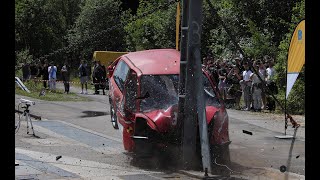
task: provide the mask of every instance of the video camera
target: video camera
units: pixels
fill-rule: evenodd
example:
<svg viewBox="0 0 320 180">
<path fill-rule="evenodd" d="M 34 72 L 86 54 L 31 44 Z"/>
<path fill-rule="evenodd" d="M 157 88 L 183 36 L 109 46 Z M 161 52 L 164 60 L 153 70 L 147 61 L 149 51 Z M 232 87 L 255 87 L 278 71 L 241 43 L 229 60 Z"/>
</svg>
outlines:
<svg viewBox="0 0 320 180">
<path fill-rule="evenodd" d="M 21 103 L 31 106 L 31 105 L 35 105 L 35 103 L 36 102 L 25 99 L 20 98 L 20 103 Z"/>
</svg>

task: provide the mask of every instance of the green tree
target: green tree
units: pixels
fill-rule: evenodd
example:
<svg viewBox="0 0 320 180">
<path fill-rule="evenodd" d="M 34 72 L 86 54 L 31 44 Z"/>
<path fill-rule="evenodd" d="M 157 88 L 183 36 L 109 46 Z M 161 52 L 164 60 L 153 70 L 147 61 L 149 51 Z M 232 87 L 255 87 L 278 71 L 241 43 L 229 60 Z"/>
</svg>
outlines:
<svg viewBox="0 0 320 180">
<path fill-rule="evenodd" d="M 141 16 L 147 12 L 153 12 L 148 15 L 146 15 L 141 18 L 129 23 L 125 26 L 126 37 L 126 41 L 128 46 L 128 50 L 131 51 L 160 48 L 175 48 L 176 18 L 176 5 L 171 5 L 165 8 L 157 9 L 159 6 L 163 6 L 168 1 L 162 0 L 151 2 L 142 0 L 139 2 L 139 6 L 137 10 L 137 16 L 141 17 Z"/>
<path fill-rule="evenodd" d="M 127 17 L 128 11 L 122 12 L 120 7 L 121 3 L 119 0 L 87 0 L 81 8 L 81 12 L 77 18 L 74 26 L 69 32 L 67 37 L 69 43 L 71 47 L 71 51 L 79 56 L 88 60 L 91 60 L 93 52 L 97 50 L 124 51 L 126 47 L 124 37 L 125 37 L 125 33 L 123 29 L 125 19 L 124 21 L 123 17 Z"/>
<path fill-rule="evenodd" d="M 26 48 L 30 50 L 30 54 L 34 55 L 36 57 L 49 53 L 64 46 L 63 38 L 66 34 L 66 21 L 65 17 L 62 12 L 65 10 L 64 1 L 62 0 L 20 0 L 16 1 L 15 12 L 15 22 L 16 44 L 16 50 L 20 50 Z"/>
</svg>

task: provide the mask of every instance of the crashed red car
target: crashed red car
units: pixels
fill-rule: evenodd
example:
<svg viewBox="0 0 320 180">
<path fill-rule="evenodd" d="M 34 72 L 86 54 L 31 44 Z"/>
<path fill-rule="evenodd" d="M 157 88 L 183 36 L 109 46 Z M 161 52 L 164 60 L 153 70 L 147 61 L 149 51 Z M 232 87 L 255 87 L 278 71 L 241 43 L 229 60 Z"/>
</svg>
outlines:
<svg viewBox="0 0 320 180">
<path fill-rule="evenodd" d="M 173 142 L 182 138 L 174 133 L 180 130 L 177 126 L 178 102 L 178 89 L 180 66 L 180 52 L 173 49 L 155 49 L 128 53 L 119 57 L 108 67 L 109 73 L 109 96 L 111 120 L 112 124 L 115 129 L 119 129 L 122 134 L 124 148 L 128 151 L 136 151 L 139 149 L 144 149 L 151 146 L 152 148 Z M 229 158 L 229 150 L 228 146 L 230 143 L 228 131 L 228 116 L 223 102 L 218 93 L 215 83 L 206 71 L 203 69 L 204 86 L 206 106 L 206 117 L 207 119 L 210 148 L 215 151 L 215 156 L 219 156 L 223 158 Z"/>
</svg>

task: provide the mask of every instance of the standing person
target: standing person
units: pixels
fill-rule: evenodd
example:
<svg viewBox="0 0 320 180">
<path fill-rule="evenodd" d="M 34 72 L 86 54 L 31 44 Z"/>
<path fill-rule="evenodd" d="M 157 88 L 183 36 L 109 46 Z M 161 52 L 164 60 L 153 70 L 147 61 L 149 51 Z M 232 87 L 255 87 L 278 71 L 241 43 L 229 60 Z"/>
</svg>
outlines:
<svg viewBox="0 0 320 180">
<path fill-rule="evenodd" d="M 64 64 L 61 69 L 61 74 L 64 85 L 64 93 L 68 93 L 67 94 L 69 93 L 70 86 L 69 82 L 70 84 L 70 78 L 69 66 L 66 60 L 64 63 Z"/>
<path fill-rule="evenodd" d="M 252 83 L 250 77 L 252 73 L 252 71 L 250 70 L 248 62 L 244 62 L 243 65 L 243 66 L 245 70 L 242 72 L 243 80 L 240 81 L 240 84 L 242 88 L 245 105 L 244 111 L 249 111 L 251 107 L 251 87 Z"/>
<path fill-rule="evenodd" d="M 31 72 L 29 63 L 27 63 L 25 62 L 22 67 L 22 72 L 23 76 L 22 81 L 24 82 L 30 79 Z"/>
<path fill-rule="evenodd" d="M 235 108 L 236 110 L 240 110 L 240 101 L 242 94 L 241 85 L 240 87 L 240 82 L 242 79 L 242 74 L 240 74 L 240 70 L 239 70 L 238 66 L 234 65 L 231 71 L 229 72 L 227 76 L 227 80 L 231 85 L 229 89 L 228 90 L 228 94 L 229 94 L 234 97 L 235 101 Z"/>
<path fill-rule="evenodd" d="M 38 70 L 37 66 L 33 61 L 30 66 L 30 79 L 32 79 L 36 78 L 37 74 L 38 74 Z"/>
<path fill-rule="evenodd" d="M 266 82 L 266 79 L 267 75 L 266 68 L 263 62 L 264 61 L 259 60 L 258 63 L 259 67 L 259 71 L 261 79 L 263 80 L 263 84 L 267 83 Z M 262 101 L 262 105 L 261 109 L 265 109 L 266 105 L 266 90 L 264 85 L 262 85 L 262 90 L 261 95 Z"/>
<path fill-rule="evenodd" d="M 275 74 L 274 63 L 273 61 L 269 61 L 269 66 L 266 70 L 267 74 L 266 82 L 269 90 L 266 92 L 269 92 L 269 98 L 268 96 L 267 99 L 267 105 L 266 109 L 271 110 L 269 111 L 274 111 L 276 106 L 274 100 L 270 97 L 270 93 L 275 94 L 279 93 L 278 92 L 278 88 L 275 81 L 274 82 Z M 268 91 L 272 91 L 270 92 Z"/>
<path fill-rule="evenodd" d="M 42 76 L 43 86 L 43 88 L 48 89 L 47 83 L 49 79 L 48 66 L 47 60 L 45 60 L 43 64 L 40 68 L 38 72 L 38 74 L 39 72 L 38 77 Z"/>
<path fill-rule="evenodd" d="M 85 87 L 85 94 L 88 94 L 87 90 L 88 74 L 87 66 L 85 62 L 85 60 L 81 60 L 81 63 L 78 69 L 79 70 L 79 74 L 81 85 L 81 92 L 79 93 L 83 94 L 84 93 L 83 89 L 84 91 L 84 85 Z"/>
<path fill-rule="evenodd" d="M 261 81 L 258 76 L 261 78 L 262 74 L 259 71 L 259 66 L 257 63 L 255 67 L 254 65 L 255 71 L 255 73 L 252 73 L 250 76 L 250 78 L 252 82 L 252 91 L 253 105 L 254 111 L 261 111 L 262 103 L 262 95 L 261 97 L 262 89 L 262 85 Z"/>
<path fill-rule="evenodd" d="M 101 87 L 103 91 L 103 95 L 105 95 L 105 90 L 107 82 L 107 73 L 106 68 L 103 63 L 102 66 L 100 63 L 102 71 L 102 72 Z"/>
<path fill-rule="evenodd" d="M 92 81 L 94 85 L 95 90 L 94 94 L 99 94 L 99 85 L 100 81 L 99 66 L 98 61 L 95 60 L 94 63 L 94 65 L 92 73 Z"/>
<path fill-rule="evenodd" d="M 266 72 L 267 78 L 266 77 L 267 81 L 274 81 L 274 77 L 276 72 L 275 71 L 274 66 L 274 62 L 273 61 L 269 61 L 268 65 L 269 65 L 267 69 L 266 70 L 267 74 Z"/>
<path fill-rule="evenodd" d="M 56 84 L 57 72 L 57 68 L 52 61 L 51 63 L 50 61 L 50 66 L 48 67 L 49 81 L 49 89 L 54 92 L 55 92 L 56 88 Z"/>
<path fill-rule="evenodd" d="M 222 95 L 223 100 L 226 100 L 226 87 L 227 85 L 226 80 L 227 76 L 226 63 L 224 60 L 222 63 L 221 61 L 220 67 L 222 67 L 218 70 L 219 80 L 218 87 L 221 97 Z"/>
<path fill-rule="evenodd" d="M 102 89 L 103 91 L 103 95 L 105 95 L 104 86 L 103 87 L 104 82 L 102 81 L 105 81 L 105 76 L 104 78 L 105 71 L 101 65 L 100 61 L 95 61 L 96 63 L 93 70 L 92 77 L 95 89 L 95 94 L 99 94 L 99 89 Z"/>
</svg>

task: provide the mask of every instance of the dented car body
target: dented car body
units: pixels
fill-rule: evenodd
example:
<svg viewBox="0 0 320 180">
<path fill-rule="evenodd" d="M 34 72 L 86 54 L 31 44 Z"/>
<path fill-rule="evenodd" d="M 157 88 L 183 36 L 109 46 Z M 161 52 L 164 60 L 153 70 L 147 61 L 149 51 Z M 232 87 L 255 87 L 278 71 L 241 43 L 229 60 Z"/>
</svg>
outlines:
<svg viewBox="0 0 320 180">
<path fill-rule="evenodd" d="M 148 50 L 129 53 L 120 57 L 112 64 L 108 67 L 109 71 L 109 87 L 110 85 L 109 95 L 111 118 L 112 124 L 115 129 L 119 129 L 122 135 L 123 143 L 125 150 L 130 151 L 134 151 L 140 148 L 146 148 L 146 146 L 166 146 L 166 144 L 181 140 L 181 135 L 175 133 L 182 129 L 178 127 L 178 89 L 180 66 L 180 52 L 173 49 L 156 49 L 154 50 Z M 207 72 L 203 70 L 206 111 L 206 118 L 208 126 L 208 132 L 211 149 L 215 148 L 228 147 L 230 143 L 228 131 L 228 116 L 223 102 L 218 93 L 215 83 Z M 149 142 L 143 144 L 140 142 Z"/>
</svg>

